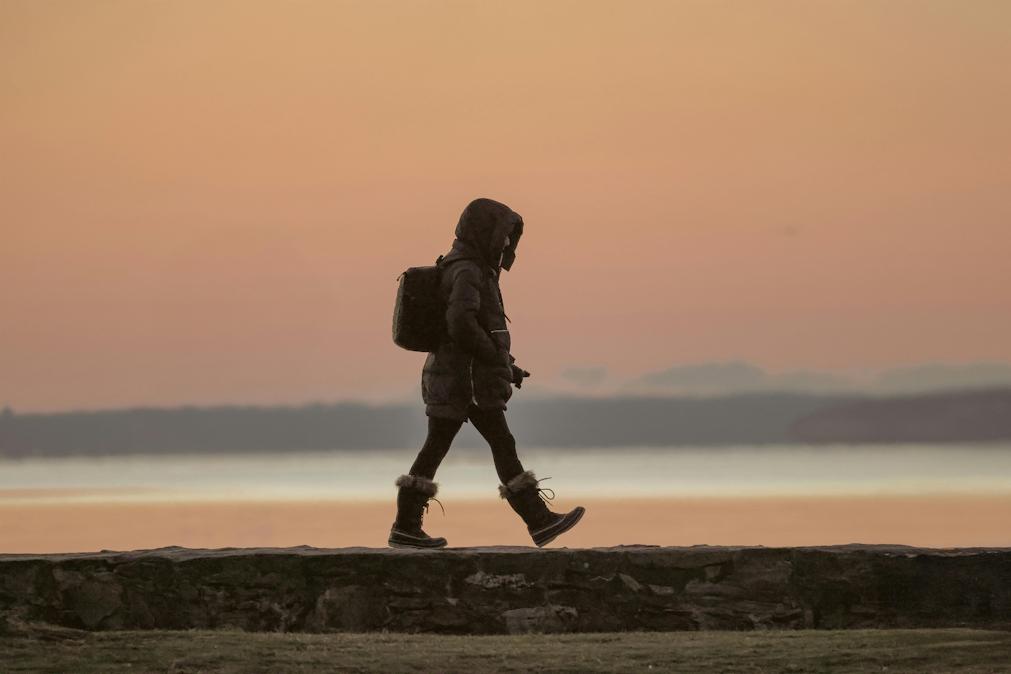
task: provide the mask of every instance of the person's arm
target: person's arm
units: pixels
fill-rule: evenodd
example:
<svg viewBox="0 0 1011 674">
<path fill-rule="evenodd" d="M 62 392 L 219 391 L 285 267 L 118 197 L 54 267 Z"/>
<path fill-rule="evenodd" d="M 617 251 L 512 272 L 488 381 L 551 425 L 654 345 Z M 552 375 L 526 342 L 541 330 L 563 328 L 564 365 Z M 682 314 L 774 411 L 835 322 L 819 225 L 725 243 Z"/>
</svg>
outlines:
<svg viewBox="0 0 1011 674">
<path fill-rule="evenodd" d="M 476 359 L 489 365 L 509 366 L 508 354 L 500 350 L 491 338 L 478 322 L 477 317 L 481 302 L 480 272 L 465 263 L 458 263 L 451 272 L 453 274 L 451 290 L 447 304 L 446 319 L 449 336 L 462 350 L 473 355 Z"/>
</svg>

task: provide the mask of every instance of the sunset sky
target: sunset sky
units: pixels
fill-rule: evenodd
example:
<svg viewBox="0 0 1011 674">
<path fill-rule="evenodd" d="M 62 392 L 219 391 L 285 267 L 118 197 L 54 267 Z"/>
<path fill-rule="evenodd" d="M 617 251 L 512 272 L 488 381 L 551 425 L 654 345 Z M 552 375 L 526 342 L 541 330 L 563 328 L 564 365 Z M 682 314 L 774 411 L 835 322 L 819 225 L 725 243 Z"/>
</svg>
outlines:
<svg viewBox="0 0 1011 674">
<path fill-rule="evenodd" d="M 768 369 L 868 370 L 924 362 L 1010 361 L 1011 349 L 1011 2 L 978 0 L 586 2 L 84 1 L 0 0 L 0 402 L 23 411 L 194 403 L 279 403 L 400 396 L 416 391 L 423 357 L 394 347 L 389 322 L 398 273 L 447 251 L 459 211 L 477 195 L 504 201 L 525 217 L 517 263 L 502 281 L 518 362 L 547 386 L 566 368 L 596 366 L 627 378 L 685 363 L 743 359 Z"/>
</svg>

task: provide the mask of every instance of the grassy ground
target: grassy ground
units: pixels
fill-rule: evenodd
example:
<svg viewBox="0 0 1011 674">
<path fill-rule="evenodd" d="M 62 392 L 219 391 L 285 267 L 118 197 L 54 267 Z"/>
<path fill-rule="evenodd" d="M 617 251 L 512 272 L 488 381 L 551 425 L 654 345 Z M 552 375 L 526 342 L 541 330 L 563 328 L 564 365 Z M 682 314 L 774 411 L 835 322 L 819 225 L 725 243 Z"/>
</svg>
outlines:
<svg viewBox="0 0 1011 674">
<path fill-rule="evenodd" d="M 80 633 L 65 631 L 39 632 L 33 638 L 9 637 L 0 639 L 0 672 L 102 672 L 361 672 L 365 671 L 406 672 L 536 671 L 609 672 L 869 672 L 1011 672 L 1011 633 L 956 629 L 952 630 L 896 630 L 667 633 L 630 633 L 471 637 L 380 634 L 283 634 L 224 631 L 167 631 Z"/>
</svg>

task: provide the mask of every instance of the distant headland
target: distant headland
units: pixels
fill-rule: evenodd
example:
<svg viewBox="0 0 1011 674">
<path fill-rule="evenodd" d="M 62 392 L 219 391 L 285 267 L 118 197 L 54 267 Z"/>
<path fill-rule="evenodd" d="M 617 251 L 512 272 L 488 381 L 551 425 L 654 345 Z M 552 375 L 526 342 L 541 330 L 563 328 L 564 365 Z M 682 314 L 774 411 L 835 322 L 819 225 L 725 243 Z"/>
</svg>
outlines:
<svg viewBox="0 0 1011 674">
<path fill-rule="evenodd" d="M 752 393 L 705 397 L 678 396 L 546 397 L 514 400 L 509 406 L 516 434 L 525 445 L 550 447 L 687 446 L 768 444 L 989 442 L 1011 440 L 1011 388 L 882 397 L 862 395 L 821 395 L 798 393 Z M 0 416 L 0 458 L 146 454 L 353 450 L 416 447 L 423 438 L 423 412 L 420 405 L 393 404 L 373 405 L 348 402 L 287 407 L 245 407 L 239 406 L 124 409 L 23 415 L 6 409 Z"/>
</svg>

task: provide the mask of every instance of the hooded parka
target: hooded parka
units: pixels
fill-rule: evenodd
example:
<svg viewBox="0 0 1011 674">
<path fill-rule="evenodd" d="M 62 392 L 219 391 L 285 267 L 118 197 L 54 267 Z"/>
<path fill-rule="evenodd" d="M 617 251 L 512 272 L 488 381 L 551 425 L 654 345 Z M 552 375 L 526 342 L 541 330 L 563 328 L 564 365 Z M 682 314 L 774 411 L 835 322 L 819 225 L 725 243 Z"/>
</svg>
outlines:
<svg viewBox="0 0 1011 674">
<path fill-rule="evenodd" d="M 437 349 L 428 355 L 422 372 L 422 394 L 428 416 L 466 420 L 471 404 L 486 410 L 504 409 L 512 393 L 512 369 L 511 342 L 499 284 L 500 268 L 509 270 L 515 260 L 516 248 L 523 229 L 523 219 L 504 204 L 488 199 L 476 199 L 467 206 L 460 217 L 451 250 L 441 261 L 440 293 L 445 304 L 447 333 Z M 510 241 L 509 246 L 504 246 L 507 235 Z"/>
</svg>

